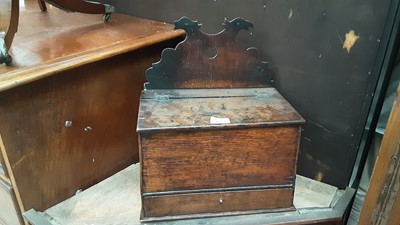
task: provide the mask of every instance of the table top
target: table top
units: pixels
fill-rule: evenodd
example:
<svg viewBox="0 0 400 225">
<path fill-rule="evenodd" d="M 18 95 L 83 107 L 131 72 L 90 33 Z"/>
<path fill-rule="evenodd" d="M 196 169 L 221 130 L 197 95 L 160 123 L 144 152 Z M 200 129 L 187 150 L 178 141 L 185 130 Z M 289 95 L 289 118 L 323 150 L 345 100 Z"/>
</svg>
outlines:
<svg viewBox="0 0 400 225">
<path fill-rule="evenodd" d="M 184 30 L 174 30 L 174 25 L 115 13 L 111 17 L 110 21 L 106 23 L 102 20 L 102 15 L 93 15 L 77 13 L 68 13 L 48 5 L 48 12 L 41 12 L 36 0 L 20 0 L 20 19 L 18 31 L 15 36 L 13 44 L 9 52 L 13 58 L 13 66 L 0 65 L 0 92 L 5 90 L 24 84 L 67 70 L 119 54 L 131 51 L 184 35 Z"/>
</svg>

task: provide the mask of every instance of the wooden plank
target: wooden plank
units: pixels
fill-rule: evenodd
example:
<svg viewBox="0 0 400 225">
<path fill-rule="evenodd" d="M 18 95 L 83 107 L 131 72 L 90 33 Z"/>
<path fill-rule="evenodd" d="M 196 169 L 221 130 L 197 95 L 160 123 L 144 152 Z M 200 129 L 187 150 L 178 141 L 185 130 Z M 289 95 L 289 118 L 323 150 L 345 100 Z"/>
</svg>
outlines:
<svg viewBox="0 0 400 225">
<path fill-rule="evenodd" d="M 400 213 L 399 215 L 400 209 L 400 196 L 399 194 L 395 197 L 392 209 L 389 216 L 388 223 L 388 224 L 393 225 L 391 224 L 395 225 L 399 223 L 400 219 Z"/>
<path fill-rule="evenodd" d="M 144 224 L 139 222 L 141 204 L 140 193 L 140 181 L 139 183 L 140 171 L 139 164 L 135 164 L 94 186 L 71 198 L 45 211 L 42 215 L 46 215 L 47 219 L 54 225 L 81 224 L 106 224 L 115 225 L 119 224 L 134 225 Z M 234 225 L 300 225 L 311 224 L 330 225 L 339 224 L 355 192 L 354 189 L 348 188 L 335 204 L 331 208 L 321 209 L 311 209 L 304 212 L 297 211 L 281 213 L 267 213 L 250 215 L 230 216 L 202 219 L 181 220 L 164 222 L 157 222 L 156 225 L 199 225 L 204 224 L 223 225 L 227 224 Z M 43 225 L 39 223 L 32 225 Z"/>
<path fill-rule="evenodd" d="M 108 225 L 129 223 L 140 224 L 139 219 L 141 200 L 140 202 L 139 167 L 139 163 L 122 171 L 81 193 L 45 211 L 47 214 L 51 215 L 58 224 L 72 224 L 76 223 L 87 224 L 110 224 Z"/>
<path fill-rule="evenodd" d="M 281 126 L 293 124 L 301 124 L 305 122 L 304 120 L 296 111 L 275 89 L 271 88 L 268 92 L 268 89 L 255 92 L 254 89 L 247 93 L 242 90 L 229 89 L 229 91 L 216 89 L 217 90 L 195 90 L 195 93 L 190 94 L 191 90 L 182 90 L 174 92 L 167 92 L 163 96 L 162 92 L 152 92 L 154 98 L 148 99 L 149 95 L 145 94 L 145 99 L 141 99 L 138 121 L 138 132 L 161 130 L 177 129 L 181 128 L 188 129 L 207 129 L 220 128 L 253 127 Z M 213 124 L 210 117 L 222 118 L 226 118 L 230 121 L 222 124 Z M 189 98 L 189 96 L 193 96 L 199 93 L 198 97 Z M 226 96 L 217 96 L 221 92 Z M 208 98 L 205 93 L 211 93 Z M 226 97 L 228 93 L 231 97 Z M 244 96 L 239 95 L 244 94 Z"/>
<path fill-rule="evenodd" d="M 283 98 L 275 88 L 238 88 L 234 89 L 228 88 L 222 89 L 154 89 L 146 90 L 142 91 L 141 99 L 154 99 L 160 96 L 165 96 L 171 99 L 182 98 L 197 98 L 228 97 L 264 97 L 279 98 Z"/>
<path fill-rule="evenodd" d="M 143 169 L 143 193 L 182 190 L 193 190 L 215 188 L 285 185 L 293 186 L 294 178 L 296 174 L 295 166 L 298 147 L 299 127 L 286 127 L 282 128 L 274 127 L 275 128 L 239 129 L 228 130 L 161 132 L 140 134 L 141 142 L 141 150 Z"/>
<path fill-rule="evenodd" d="M 386 129 L 371 178 L 369 186 L 360 216 L 359 224 L 386 225 L 399 225 L 400 217 L 399 211 L 400 207 L 400 125 L 400 84 L 397 91 L 397 96 L 393 104 L 393 108 L 389 117 Z"/>
<path fill-rule="evenodd" d="M 24 213 L 24 218 L 31 224 L 49 225 L 52 225 L 42 214 L 35 211 L 34 209 L 31 209 Z"/>
</svg>

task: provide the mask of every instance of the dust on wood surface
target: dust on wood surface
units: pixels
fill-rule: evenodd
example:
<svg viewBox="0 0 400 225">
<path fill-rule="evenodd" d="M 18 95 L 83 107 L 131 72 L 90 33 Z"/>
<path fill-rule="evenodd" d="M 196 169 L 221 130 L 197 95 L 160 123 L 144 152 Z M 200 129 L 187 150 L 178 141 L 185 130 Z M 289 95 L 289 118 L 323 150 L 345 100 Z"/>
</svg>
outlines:
<svg viewBox="0 0 400 225">
<path fill-rule="evenodd" d="M 295 124 L 301 124 L 305 121 L 288 102 L 273 88 L 251 88 L 249 89 L 215 89 L 181 90 L 149 91 L 145 90 L 142 95 L 138 119 L 138 131 L 158 129 L 191 128 L 227 127 L 231 127 L 244 125 L 249 126 L 265 126 Z M 229 119 L 229 123 L 219 124 L 211 124 L 211 117 L 221 118 L 225 118 Z"/>
</svg>

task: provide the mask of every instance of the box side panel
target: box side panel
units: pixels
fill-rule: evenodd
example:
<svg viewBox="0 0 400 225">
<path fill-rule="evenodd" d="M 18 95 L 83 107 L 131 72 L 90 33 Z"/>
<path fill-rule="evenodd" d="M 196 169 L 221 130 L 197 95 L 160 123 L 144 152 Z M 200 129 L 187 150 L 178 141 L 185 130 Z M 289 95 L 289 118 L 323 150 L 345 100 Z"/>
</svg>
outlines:
<svg viewBox="0 0 400 225">
<path fill-rule="evenodd" d="M 293 186 L 299 133 L 297 125 L 292 127 L 282 127 L 223 130 L 167 132 L 151 133 L 141 133 L 143 165 L 142 173 L 143 177 L 143 191 L 147 193 L 152 192 L 217 188 L 281 185 Z"/>
<path fill-rule="evenodd" d="M 246 211 L 250 214 L 252 210 L 263 210 L 285 208 L 289 209 L 292 207 L 293 193 L 293 188 L 286 188 L 284 189 L 270 189 L 246 191 L 211 192 L 207 193 L 197 193 L 178 195 L 168 195 L 145 197 L 143 202 L 145 214 L 144 219 L 151 217 L 159 217 L 175 215 L 214 213 Z"/>
</svg>

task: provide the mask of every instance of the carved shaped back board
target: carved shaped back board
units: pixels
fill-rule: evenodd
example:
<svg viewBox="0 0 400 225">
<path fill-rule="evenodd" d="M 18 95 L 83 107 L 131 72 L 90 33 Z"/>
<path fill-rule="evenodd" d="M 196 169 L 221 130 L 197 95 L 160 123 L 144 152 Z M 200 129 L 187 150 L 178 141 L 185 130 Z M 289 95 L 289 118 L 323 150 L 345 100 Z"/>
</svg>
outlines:
<svg viewBox="0 0 400 225">
<path fill-rule="evenodd" d="M 145 89 L 165 89 L 188 88 L 227 88 L 264 87 L 268 86 L 271 80 L 268 76 L 267 71 L 267 63 L 260 61 L 257 48 L 247 48 L 240 42 L 236 40 L 237 34 L 242 30 L 249 30 L 253 25 L 251 22 L 238 18 L 231 21 L 225 21 L 223 25 L 224 30 L 217 34 L 213 35 L 209 35 L 200 31 L 201 24 L 184 17 L 175 22 L 175 29 L 184 29 L 187 35 L 185 40 L 179 44 L 175 49 L 164 49 L 161 60 L 148 69 L 146 76 L 148 81 L 145 85 Z"/>
</svg>

